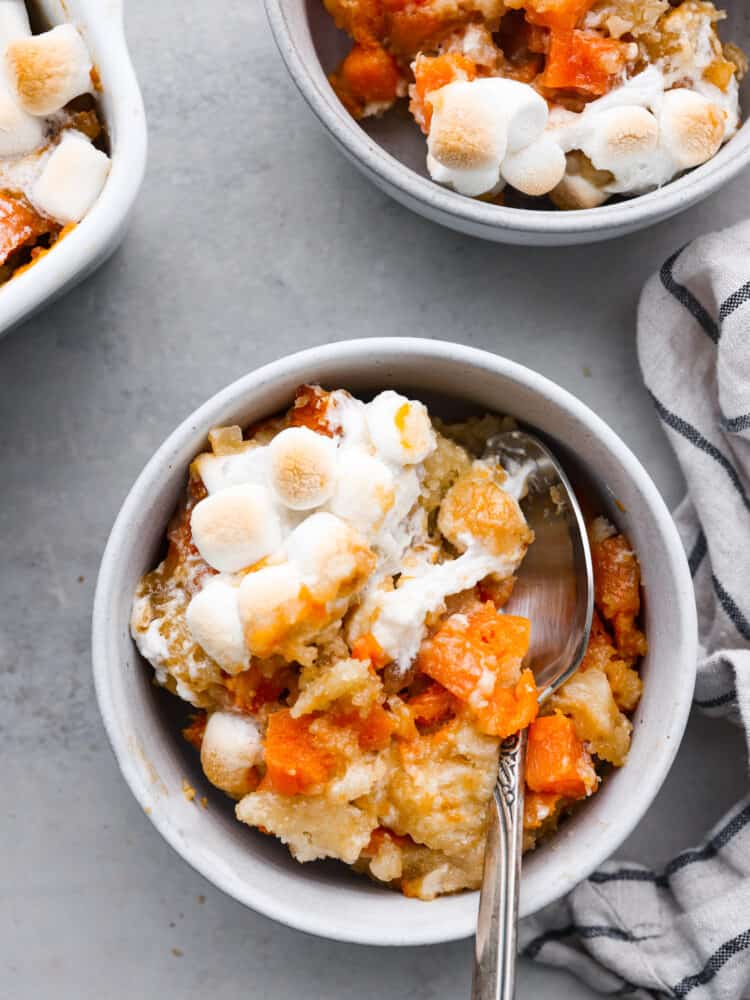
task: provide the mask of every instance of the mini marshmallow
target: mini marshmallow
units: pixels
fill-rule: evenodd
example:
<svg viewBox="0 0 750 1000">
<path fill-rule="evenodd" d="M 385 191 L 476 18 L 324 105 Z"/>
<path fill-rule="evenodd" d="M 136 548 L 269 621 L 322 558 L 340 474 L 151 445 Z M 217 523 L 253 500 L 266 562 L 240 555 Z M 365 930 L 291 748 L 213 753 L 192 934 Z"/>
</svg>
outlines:
<svg viewBox="0 0 750 1000">
<path fill-rule="evenodd" d="M 263 751 L 259 730 L 254 721 L 246 716 L 226 711 L 215 711 L 208 718 L 201 746 L 201 764 L 206 776 L 212 784 L 235 798 L 240 798 L 254 790 L 257 780 L 250 770 L 262 760 Z"/>
<path fill-rule="evenodd" d="M 293 427 L 280 431 L 269 445 L 269 481 L 275 493 L 284 505 L 293 510 L 307 510 L 322 505 L 334 492 L 336 473 L 336 444 L 331 438 L 317 433 L 305 427 Z"/>
<path fill-rule="evenodd" d="M 44 124 L 42 120 L 28 114 L 18 106 L 10 94 L 0 84 L 0 157 L 11 157 L 20 156 L 31 152 L 43 145 L 45 137 Z"/>
<path fill-rule="evenodd" d="M 330 512 L 344 520 L 366 535 L 379 529 L 388 511 L 393 507 L 395 500 L 394 477 L 390 469 L 378 459 L 358 449 L 352 449 L 341 452 L 339 470 L 335 491 L 328 505 Z"/>
<path fill-rule="evenodd" d="M 384 459 L 401 465 L 413 465 L 421 462 L 436 448 L 436 438 L 426 407 L 420 401 L 412 401 L 390 389 L 378 394 L 366 407 L 367 426 L 373 444 Z"/>
<path fill-rule="evenodd" d="M 9 44 L 6 53 L 8 69 L 21 106 L 31 114 L 43 116 L 56 112 L 74 98 L 92 90 L 92 63 L 87 47 L 78 31 L 70 24 L 62 24 L 42 34 L 16 39 Z"/>
<path fill-rule="evenodd" d="M 242 626 L 239 615 L 238 589 L 221 579 L 213 578 L 192 599 L 186 611 L 186 623 L 195 642 L 227 673 L 236 674 L 247 668 L 248 654 L 245 646 Z"/>
<path fill-rule="evenodd" d="M 653 114 L 644 108 L 632 106 L 612 107 L 598 114 L 589 134 L 581 144 L 582 151 L 588 156 L 595 168 L 609 171 L 614 175 L 621 190 L 627 191 L 638 190 L 652 182 L 659 140 L 659 129 L 657 121 Z"/>
<path fill-rule="evenodd" d="M 725 116 L 719 107 L 697 92 L 683 88 L 679 88 L 665 92 L 659 116 L 662 146 L 668 151 L 676 167 L 680 170 L 688 169 L 704 163 L 718 151 L 724 138 L 725 130 Z"/>
<path fill-rule="evenodd" d="M 456 81 L 441 88 L 429 96 L 433 111 L 428 141 L 428 168 L 433 179 L 452 186 L 461 193 L 474 196 L 499 190 L 502 185 L 501 167 L 507 155 L 516 156 L 541 137 L 548 119 L 547 103 L 530 85 L 503 78 L 484 78 L 472 81 Z M 534 188 L 538 187 L 543 170 L 532 154 L 530 164 L 536 175 L 527 183 Z M 552 153 L 555 164 L 559 167 L 559 155 Z M 552 186 L 559 180 L 556 170 L 549 173 L 556 178 Z"/>
<path fill-rule="evenodd" d="M 80 222 L 99 196 L 103 188 L 110 169 L 110 161 L 106 154 L 95 148 L 83 134 L 73 130 L 67 130 L 45 164 L 31 192 L 31 201 L 38 210 L 62 224 Z"/>
<path fill-rule="evenodd" d="M 501 165 L 501 172 L 504 180 L 522 193 L 532 196 L 540 196 L 548 193 L 559 184 L 565 173 L 566 164 L 565 155 L 557 143 L 550 138 L 544 136 L 515 153 L 508 153 Z"/>
<path fill-rule="evenodd" d="M 374 565 L 374 557 L 361 535 L 351 526 L 329 512 L 322 511 L 312 514 L 296 527 L 286 541 L 285 549 L 289 558 L 298 568 L 305 583 L 318 599 L 327 600 L 338 597 L 342 588 L 349 591 L 363 581 Z"/>
<path fill-rule="evenodd" d="M 303 612 L 301 597 L 302 580 L 298 568 L 290 562 L 262 568 L 245 576 L 239 588 L 239 612 L 247 647 L 254 656 L 269 656 L 286 637 Z"/>
<path fill-rule="evenodd" d="M 233 572 L 251 566 L 270 554 L 280 546 L 282 541 L 281 525 L 269 489 L 255 484 L 228 487 L 200 501 L 192 511 L 191 524 L 193 541 L 204 560 L 212 567 L 222 572 Z"/>
</svg>

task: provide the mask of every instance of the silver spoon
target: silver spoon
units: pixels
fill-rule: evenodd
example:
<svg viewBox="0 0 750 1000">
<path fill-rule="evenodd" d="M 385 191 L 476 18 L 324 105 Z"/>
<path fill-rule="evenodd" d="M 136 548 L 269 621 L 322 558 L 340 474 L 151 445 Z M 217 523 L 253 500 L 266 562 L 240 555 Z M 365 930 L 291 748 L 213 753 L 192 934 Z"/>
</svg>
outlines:
<svg viewBox="0 0 750 1000">
<path fill-rule="evenodd" d="M 579 666 L 586 650 L 592 622 L 594 589 L 591 557 L 584 520 L 571 486 L 558 461 L 538 438 L 523 431 L 512 431 L 490 438 L 484 457 L 499 460 L 511 477 L 526 477 L 527 495 L 519 502 L 535 538 L 521 566 L 507 611 L 531 619 L 531 647 L 526 661 L 534 672 L 541 702 L 567 680 Z M 484 867 L 476 937 L 472 1000 L 512 1000 L 515 993 L 518 905 L 522 850 L 524 767 L 527 735 L 526 730 L 503 741 L 497 780 L 490 806 Z"/>
</svg>

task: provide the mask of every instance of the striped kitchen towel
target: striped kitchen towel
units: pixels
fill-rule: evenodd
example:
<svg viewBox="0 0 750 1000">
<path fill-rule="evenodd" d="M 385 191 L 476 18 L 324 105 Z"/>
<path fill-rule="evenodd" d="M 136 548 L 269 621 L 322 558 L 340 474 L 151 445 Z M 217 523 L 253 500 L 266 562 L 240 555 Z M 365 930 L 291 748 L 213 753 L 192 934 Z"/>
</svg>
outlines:
<svg viewBox="0 0 750 1000">
<path fill-rule="evenodd" d="M 743 726 L 750 743 L 750 221 L 700 239 L 672 256 L 645 287 L 638 316 L 638 351 L 645 383 L 684 473 L 689 493 L 675 514 L 693 573 L 699 615 L 700 643 L 695 707 Z M 743 1000 L 750 997 L 750 795 L 723 819 L 700 846 L 680 854 L 658 872 L 638 865 L 609 861 L 562 900 L 521 924 L 521 949 L 525 955 L 576 973 L 594 989 L 609 996 L 689 998 L 693 1000 Z"/>
</svg>

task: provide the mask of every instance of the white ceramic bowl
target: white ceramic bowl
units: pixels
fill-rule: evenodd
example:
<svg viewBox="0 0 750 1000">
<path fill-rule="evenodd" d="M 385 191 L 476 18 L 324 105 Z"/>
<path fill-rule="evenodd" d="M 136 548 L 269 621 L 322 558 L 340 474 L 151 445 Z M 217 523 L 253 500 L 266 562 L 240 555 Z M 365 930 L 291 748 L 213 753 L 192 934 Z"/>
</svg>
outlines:
<svg viewBox="0 0 750 1000">
<path fill-rule="evenodd" d="M 622 844 L 656 796 L 679 746 L 691 704 L 696 656 L 696 617 L 691 581 L 683 549 L 667 507 L 643 467 L 613 431 L 576 398 L 533 371 L 489 353 L 449 343 L 411 339 L 378 339 L 335 343 L 296 354 L 250 373 L 216 395 L 177 428 L 146 466 L 122 507 L 105 550 L 97 587 L 93 621 L 94 676 L 102 715 L 123 776 L 159 831 L 184 858 L 213 883 L 243 903 L 292 927 L 336 939 L 378 945 L 414 945 L 457 939 L 474 933 L 478 893 L 464 893 L 427 903 L 386 890 L 332 862 L 298 865 L 279 842 L 241 824 L 234 818 L 233 803 L 209 786 L 172 717 L 178 700 L 153 686 L 151 670 L 138 654 L 129 634 L 130 605 L 137 580 L 160 558 L 166 524 L 185 485 L 188 463 L 205 445 L 209 428 L 226 423 L 248 424 L 288 406 L 299 383 L 314 382 L 367 394 L 392 386 L 421 396 L 434 409 L 508 412 L 551 438 L 559 450 L 571 452 L 595 479 L 608 514 L 626 531 L 641 559 L 650 650 L 643 666 L 644 694 L 636 714 L 632 750 L 626 767 L 610 776 L 600 792 L 524 863 L 520 913 L 526 916 L 569 890 Z M 185 800 L 182 793 L 183 776 L 210 799 L 207 810 Z"/>
<path fill-rule="evenodd" d="M 125 40 L 122 0 L 32 0 L 32 4 L 52 26 L 69 20 L 82 31 L 100 75 L 102 84 L 101 103 L 111 143 L 112 167 L 102 194 L 82 222 L 62 241 L 32 267 L 0 287 L 0 336 L 94 270 L 117 248 L 125 233 L 127 220 L 142 182 L 146 160 L 147 136 L 143 103 Z"/>
<path fill-rule="evenodd" d="M 333 91 L 326 77 L 348 50 L 352 42 L 336 28 L 320 0 L 264 0 L 270 24 L 284 63 L 301 93 L 339 148 L 370 180 L 402 204 L 432 220 L 465 233 L 504 243 L 557 246 L 599 241 L 619 236 L 662 221 L 697 203 L 725 184 L 750 162 L 750 122 L 709 162 L 651 194 L 594 209 L 569 212 L 507 208 L 464 197 L 431 181 L 425 168 L 425 139 L 403 109 L 360 125 L 348 114 Z M 728 0 L 718 5 L 728 9 L 729 17 L 722 27 L 723 36 L 750 50 L 750 25 L 745 0 Z M 750 76 L 741 88 L 744 111 L 750 117 Z"/>
</svg>

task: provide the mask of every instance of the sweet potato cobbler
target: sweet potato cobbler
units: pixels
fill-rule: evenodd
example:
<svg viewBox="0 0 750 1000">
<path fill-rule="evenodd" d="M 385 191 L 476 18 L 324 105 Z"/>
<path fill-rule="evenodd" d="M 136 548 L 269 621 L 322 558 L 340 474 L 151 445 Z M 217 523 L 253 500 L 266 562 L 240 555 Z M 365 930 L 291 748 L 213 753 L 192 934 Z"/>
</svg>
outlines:
<svg viewBox="0 0 750 1000">
<path fill-rule="evenodd" d="M 298 861 L 334 857 L 411 896 L 425 898 L 480 885 L 487 813 L 502 739 L 529 726 L 523 846 L 533 848 L 577 802 L 595 794 L 608 768 L 625 762 L 641 686 L 637 668 L 647 643 L 639 627 L 639 564 L 626 539 L 603 518 L 592 520 L 590 531 L 596 583 L 596 614 L 589 648 L 580 671 L 539 709 L 534 676 L 524 664 L 533 622 L 502 612 L 532 537 L 518 502 L 525 484 L 480 456 L 488 438 L 509 424 L 492 415 L 449 426 L 433 421 L 424 405 L 388 390 L 365 404 L 344 391 L 307 386 L 299 390 L 289 413 L 251 428 L 223 427 L 210 432 L 210 448 L 191 463 L 186 493 L 169 527 L 167 557 L 139 583 L 132 613 L 132 635 L 160 684 L 195 707 L 184 736 L 197 749 L 206 778 L 236 800 L 237 819 L 281 839 Z"/>
<path fill-rule="evenodd" d="M 106 138 L 96 99 L 100 81 L 83 37 L 71 23 L 34 32 L 24 0 L 2 0 L 0 7 L 0 65 L 3 83 L 0 87 L 0 285 L 37 260 L 84 218 L 103 188 L 110 169 Z"/>
<path fill-rule="evenodd" d="M 740 121 L 738 83 L 748 64 L 738 46 L 721 43 L 715 27 L 725 14 L 703 0 L 322 0 L 335 21 L 355 42 L 350 52 L 329 79 L 343 103 L 356 119 L 384 113 L 400 98 L 408 96 L 411 115 L 427 137 L 427 166 L 431 177 L 463 194 L 534 206 L 522 198 L 548 195 L 558 208 L 595 208 L 614 195 L 636 195 L 659 187 L 681 173 L 710 159 L 737 130 Z"/>
</svg>

